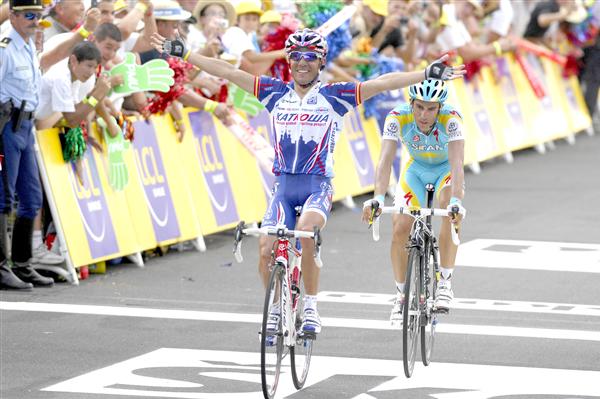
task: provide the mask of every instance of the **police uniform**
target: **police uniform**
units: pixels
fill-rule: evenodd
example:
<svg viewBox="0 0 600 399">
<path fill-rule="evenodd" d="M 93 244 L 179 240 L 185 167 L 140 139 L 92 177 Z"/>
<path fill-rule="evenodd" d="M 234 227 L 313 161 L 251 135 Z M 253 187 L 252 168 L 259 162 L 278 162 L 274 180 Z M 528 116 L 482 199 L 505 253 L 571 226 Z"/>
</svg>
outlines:
<svg viewBox="0 0 600 399">
<path fill-rule="evenodd" d="M 0 184 L 0 236 L 5 237 L 7 215 L 11 212 L 16 193 L 18 197 L 17 213 L 13 229 L 12 246 L 12 270 L 8 267 L 5 257 L 8 251 L 6 241 L 1 239 L 3 252 L 0 256 L 0 287 L 18 289 L 52 285 L 54 280 L 39 275 L 29 263 L 32 252 L 31 243 L 33 228 L 33 221 L 42 204 L 42 195 L 38 168 L 35 155 L 33 126 L 35 110 L 39 102 L 41 83 L 41 74 L 33 37 L 24 38 L 12 27 L 6 36 L 0 39 L 0 109 L 4 117 L 0 119 L 0 153 L 3 154 Z M 42 0 L 10 0 L 10 12 L 43 12 Z"/>
</svg>

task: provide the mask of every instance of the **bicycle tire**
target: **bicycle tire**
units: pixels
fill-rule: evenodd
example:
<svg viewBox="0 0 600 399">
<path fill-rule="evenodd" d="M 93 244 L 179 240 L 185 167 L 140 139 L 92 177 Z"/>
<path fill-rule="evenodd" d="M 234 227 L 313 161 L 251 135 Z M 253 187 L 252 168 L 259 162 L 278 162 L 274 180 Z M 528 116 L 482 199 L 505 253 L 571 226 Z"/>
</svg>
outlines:
<svg viewBox="0 0 600 399">
<path fill-rule="evenodd" d="M 282 291 L 283 278 L 285 274 L 285 267 L 277 262 L 273 267 L 265 295 L 261 333 L 261 379 L 262 389 L 265 399 L 273 399 L 276 391 L 280 375 L 283 353 L 283 333 L 282 318 L 280 317 L 279 324 L 276 332 L 271 332 L 267 331 L 267 326 L 270 310 L 278 298 Z"/>
<path fill-rule="evenodd" d="M 418 248 L 412 247 L 409 252 L 407 266 L 406 280 L 404 289 L 403 320 L 402 334 L 403 338 L 403 361 L 404 371 L 407 378 L 411 377 L 414 367 L 417 352 L 418 338 L 420 328 L 419 321 L 419 274 L 420 254 Z"/>
<path fill-rule="evenodd" d="M 292 376 L 294 385 L 298 390 L 303 388 L 307 378 L 310 366 L 314 341 L 313 337 L 303 336 L 299 334 L 302 323 L 302 318 L 303 312 L 299 309 L 303 309 L 302 299 L 300 298 L 298 302 L 296 316 L 296 338 L 294 346 L 290 350 L 290 356 Z"/>
<path fill-rule="evenodd" d="M 420 333 L 421 339 L 421 358 L 422 362 L 425 366 L 429 366 L 435 338 L 436 315 L 433 311 L 433 302 L 435 298 L 435 291 L 437 287 L 437 277 L 435 267 L 435 251 L 431 242 L 430 241 L 425 252 L 425 254 L 423 265 L 423 272 L 427 274 L 423 276 L 425 301 L 427 308 L 426 314 L 429 318 L 426 325 L 422 325 Z"/>
</svg>

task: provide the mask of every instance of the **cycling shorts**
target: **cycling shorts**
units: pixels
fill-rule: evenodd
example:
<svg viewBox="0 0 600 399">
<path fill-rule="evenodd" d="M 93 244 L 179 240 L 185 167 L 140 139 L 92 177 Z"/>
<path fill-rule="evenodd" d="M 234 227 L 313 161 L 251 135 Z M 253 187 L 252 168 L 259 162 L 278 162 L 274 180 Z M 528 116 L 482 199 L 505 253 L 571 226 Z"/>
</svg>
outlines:
<svg viewBox="0 0 600 399">
<path fill-rule="evenodd" d="M 398 206 L 411 206 L 426 207 L 426 195 L 425 184 L 433 184 L 435 188 L 436 198 L 438 198 L 442 188 L 450 184 L 451 180 L 450 166 L 448 161 L 442 163 L 437 165 L 425 165 L 410 158 L 402 169 L 401 175 L 396 190 L 395 200 L 394 203 Z"/>
<path fill-rule="evenodd" d="M 330 178 L 324 176 L 304 174 L 282 174 L 275 177 L 275 182 L 272 191 L 272 195 L 262 222 L 262 226 L 274 226 L 278 224 L 283 224 L 289 229 L 294 229 L 296 224 L 296 207 L 302 207 L 302 213 L 309 212 L 316 212 L 323 216 L 326 223 L 331 210 L 332 203 L 333 189 Z"/>
</svg>

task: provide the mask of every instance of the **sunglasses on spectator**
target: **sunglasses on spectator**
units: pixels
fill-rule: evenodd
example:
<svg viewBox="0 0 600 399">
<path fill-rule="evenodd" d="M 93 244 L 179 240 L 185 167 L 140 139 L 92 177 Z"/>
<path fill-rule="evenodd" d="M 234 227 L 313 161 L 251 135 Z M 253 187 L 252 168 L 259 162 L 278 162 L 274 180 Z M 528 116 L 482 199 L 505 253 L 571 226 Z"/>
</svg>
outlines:
<svg viewBox="0 0 600 399">
<path fill-rule="evenodd" d="M 289 55 L 290 59 L 294 61 L 299 61 L 303 59 L 309 62 L 315 61 L 321 58 L 318 53 L 314 52 L 308 52 L 292 51 Z"/>
<path fill-rule="evenodd" d="M 38 19 L 38 20 L 42 18 L 42 14 L 38 13 L 30 12 L 26 12 L 24 13 L 23 14 L 24 18 L 30 21 L 32 21 Z"/>
</svg>

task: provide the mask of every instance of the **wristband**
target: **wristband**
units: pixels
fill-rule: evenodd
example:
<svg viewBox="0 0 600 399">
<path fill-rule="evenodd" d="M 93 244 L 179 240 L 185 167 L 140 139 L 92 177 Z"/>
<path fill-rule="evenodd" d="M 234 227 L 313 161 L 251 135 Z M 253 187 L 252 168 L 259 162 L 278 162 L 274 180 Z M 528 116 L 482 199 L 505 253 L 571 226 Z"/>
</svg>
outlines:
<svg viewBox="0 0 600 399">
<path fill-rule="evenodd" d="M 502 54 L 502 49 L 500 43 L 498 41 L 494 41 L 492 44 L 495 50 L 496 57 L 497 56 L 501 56 Z"/>
<path fill-rule="evenodd" d="M 88 105 L 93 108 L 97 107 L 98 101 L 95 97 L 91 96 L 87 96 L 89 97 L 84 98 L 82 102 Z"/>
<path fill-rule="evenodd" d="M 77 33 L 83 37 L 83 39 L 87 39 L 90 35 L 91 33 L 82 26 L 77 30 Z"/>
<path fill-rule="evenodd" d="M 207 100 L 204 106 L 204 111 L 211 113 L 214 113 L 219 103 L 212 100 L 208 99 Z"/>
<path fill-rule="evenodd" d="M 183 57 L 183 60 L 186 61 L 187 61 L 191 53 L 191 49 L 189 49 L 185 54 Z"/>
<path fill-rule="evenodd" d="M 135 6 L 135 8 L 139 10 L 142 14 L 145 14 L 148 8 L 148 6 L 146 4 L 138 2 Z"/>
<path fill-rule="evenodd" d="M 382 207 L 383 205 L 385 200 L 385 196 L 384 194 L 380 194 L 375 196 L 374 195 L 374 200 L 377 200 Z"/>
<path fill-rule="evenodd" d="M 451 197 L 449 204 L 449 206 L 456 205 L 462 205 L 462 201 L 459 198 L 455 197 Z"/>
</svg>

